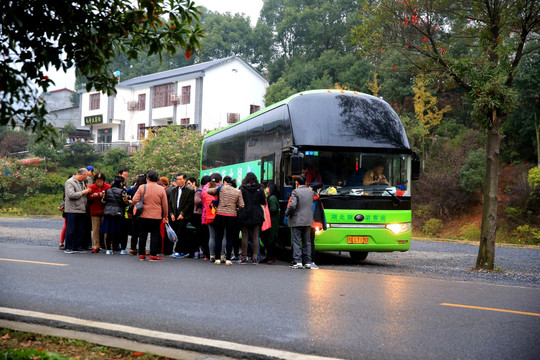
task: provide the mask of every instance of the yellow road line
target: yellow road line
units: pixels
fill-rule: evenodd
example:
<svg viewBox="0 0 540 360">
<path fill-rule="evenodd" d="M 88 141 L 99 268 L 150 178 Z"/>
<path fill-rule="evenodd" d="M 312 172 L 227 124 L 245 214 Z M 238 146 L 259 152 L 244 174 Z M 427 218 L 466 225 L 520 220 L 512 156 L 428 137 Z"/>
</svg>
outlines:
<svg viewBox="0 0 540 360">
<path fill-rule="evenodd" d="M 42 262 L 36 261 L 22 260 L 10 259 L 0 258 L 1 261 L 6 261 L 19 262 L 37 264 L 47 265 L 58 266 L 68 266 L 69 264 L 54 263 Z"/>
<path fill-rule="evenodd" d="M 502 309 L 484 307 L 474 306 L 455 304 L 446 303 L 442 303 L 439 305 L 446 306 L 475 309 L 484 310 L 511 313 L 518 314 L 534 316 L 540 316 L 540 314 L 539 313 L 535 313 L 518 311 Z"/>
</svg>

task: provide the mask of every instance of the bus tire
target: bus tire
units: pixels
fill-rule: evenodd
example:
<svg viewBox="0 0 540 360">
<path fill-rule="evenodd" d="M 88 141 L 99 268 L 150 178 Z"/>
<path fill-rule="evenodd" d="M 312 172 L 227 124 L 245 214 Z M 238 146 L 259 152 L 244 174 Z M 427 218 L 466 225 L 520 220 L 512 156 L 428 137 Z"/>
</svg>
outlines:
<svg viewBox="0 0 540 360">
<path fill-rule="evenodd" d="M 362 261 L 366 259 L 368 255 L 368 252 L 353 251 L 349 251 L 350 256 L 353 260 L 358 261 Z"/>
</svg>

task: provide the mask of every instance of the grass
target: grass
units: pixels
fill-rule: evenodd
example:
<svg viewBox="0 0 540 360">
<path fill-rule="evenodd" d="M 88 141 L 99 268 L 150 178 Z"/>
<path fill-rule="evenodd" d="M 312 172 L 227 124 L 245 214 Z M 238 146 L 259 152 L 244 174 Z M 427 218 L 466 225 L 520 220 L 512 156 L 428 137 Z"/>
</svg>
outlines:
<svg viewBox="0 0 540 360">
<path fill-rule="evenodd" d="M 87 359 L 91 360 L 100 359 L 118 359 L 123 360 L 132 359 L 147 360 L 168 359 L 155 355 L 142 353 L 116 348 L 106 347 L 80 340 L 74 340 L 63 338 L 18 331 L 14 331 L 3 327 L 0 331 L 0 359 L 62 359 Z"/>
</svg>

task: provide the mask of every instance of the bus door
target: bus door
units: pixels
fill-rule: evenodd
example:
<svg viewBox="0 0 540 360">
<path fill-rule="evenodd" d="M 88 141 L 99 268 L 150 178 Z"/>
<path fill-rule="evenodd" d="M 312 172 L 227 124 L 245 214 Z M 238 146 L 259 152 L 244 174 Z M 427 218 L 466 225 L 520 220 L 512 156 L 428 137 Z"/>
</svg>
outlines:
<svg viewBox="0 0 540 360">
<path fill-rule="evenodd" d="M 275 163 L 275 154 L 270 154 L 272 155 L 268 155 L 261 158 L 261 167 L 260 182 L 264 184 L 266 184 L 269 182 L 273 182 L 275 183 L 274 175 Z"/>
</svg>

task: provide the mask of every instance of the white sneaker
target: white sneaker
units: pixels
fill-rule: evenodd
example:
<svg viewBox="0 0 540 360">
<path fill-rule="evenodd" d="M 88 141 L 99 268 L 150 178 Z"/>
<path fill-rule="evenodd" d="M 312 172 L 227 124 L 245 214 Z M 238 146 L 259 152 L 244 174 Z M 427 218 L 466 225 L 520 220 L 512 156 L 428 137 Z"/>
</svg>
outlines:
<svg viewBox="0 0 540 360">
<path fill-rule="evenodd" d="M 310 268 L 311 269 L 319 269 L 319 266 L 317 265 L 313 262 L 312 261 Z"/>
<path fill-rule="evenodd" d="M 226 260 L 225 265 L 227 266 L 231 266 L 232 265 L 232 261 L 230 260 Z"/>
<path fill-rule="evenodd" d="M 216 259 L 214 263 L 214 264 L 219 265 L 221 264 L 221 261 L 218 259 Z"/>
<path fill-rule="evenodd" d="M 113 251 L 111 250 L 106 250 L 106 255 L 112 255 L 113 253 Z"/>
<path fill-rule="evenodd" d="M 302 269 L 303 267 L 302 263 L 295 263 L 297 264 L 292 264 L 291 263 L 290 268 L 297 269 Z"/>
<path fill-rule="evenodd" d="M 121 250 L 120 254 L 123 255 L 129 255 L 129 252 L 126 250 Z"/>
</svg>

